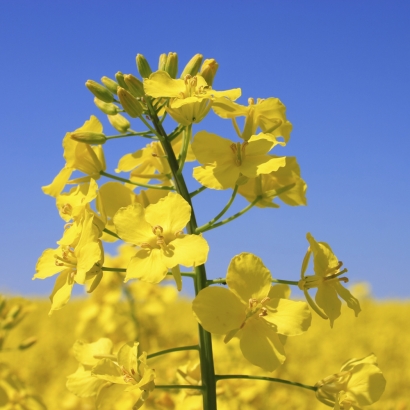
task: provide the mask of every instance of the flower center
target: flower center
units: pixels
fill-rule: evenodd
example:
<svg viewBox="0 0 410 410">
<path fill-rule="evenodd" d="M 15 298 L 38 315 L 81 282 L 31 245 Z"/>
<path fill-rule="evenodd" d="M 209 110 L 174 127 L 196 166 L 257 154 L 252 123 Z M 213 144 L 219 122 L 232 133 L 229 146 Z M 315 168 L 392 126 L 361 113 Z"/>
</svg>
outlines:
<svg viewBox="0 0 410 410">
<path fill-rule="evenodd" d="M 246 147 L 249 143 L 245 141 L 246 142 L 240 143 L 240 142 L 231 144 L 230 147 L 234 155 L 234 161 L 237 166 L 241 165 L 245 158 L 245 153 Z"/>
<path fill-rule="evenodd" d="M 253 298 L 249 299 L 248 307 L 246 310 L 246 316 L 244 321 L 240 327 L 241 328 L 243 328 L 247 320 L 256 315 L 259 317 L 263 317 L 268 315 L 268 311 L 267 311 L 266 307 L 264 307 L 265 304 L 270 301 L 270 297 L 266 297 L 259 301 L 258 300 Z"/>
</svg>

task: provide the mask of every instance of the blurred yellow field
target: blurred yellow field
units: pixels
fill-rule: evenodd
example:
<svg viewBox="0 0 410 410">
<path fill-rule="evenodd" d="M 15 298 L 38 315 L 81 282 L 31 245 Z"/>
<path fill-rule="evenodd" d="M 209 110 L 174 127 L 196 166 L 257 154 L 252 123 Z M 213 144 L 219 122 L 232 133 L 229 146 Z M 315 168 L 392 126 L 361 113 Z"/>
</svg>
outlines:
<svg viewBox="0 0 410 410">
<path fill-rule="evenodd" d="M 120 281 L 106 279 L 90 297 L 71 301 L 64 309 L 55 312 L 50 318 L 47 314 L 50 307 L 48 300 L 31 300 L 25 308 L 29 311 L 23 321 L 10 331 L 4 342 L 1 363 L 8 363 L 11 372 L 24 382 L 29 390 L 40 396 L 49 410 L 60 409 L 83 410 L 95 408 L 94 398 L 80 399 L 66 389 L 67 376 L 76 371 L 77 362 L 73 356 L 72 347 L 77 338 L 92 343 L 103 337 L 108 337 L 114 342 L 115 350 L 127 341 L 138 340 L 141 348 L 150 354 L 164 349 L 197 344 L 197 324 L 191 312 L 189 300 L 178 297 L 175 288 L 170 286 L 153 286 L 140 282 L 131 284 L 128 295 L 136 298 L 131 316 L 131 305 L 121 290 Z M 367 297 L 363 294 L 361 298 L 362 310 L 358 318 L 354 318 L 353 312 L 345 307 L 340 318 L 331 330 L 328 322 L 314 315 L 311 328 L 304 335 L 288 339 L 285 347 L 287 358 L 285 364 L 273 373 L 265 372 L 245 361 L 234 340 L 225 346 L 220 337 L 213 337 L 216 368 L 216 374 L 243 374 L 275 377 L 312 385 L 326 376 L 338 372 L 344 362 L 352 357 L 361 358 L 373 352 L 377 357 L 379 365 L 387 381 L 387 387 L 380 401 L 371 406 L 372 409 L 393 409 L 402 410 L 410 408 L 408 389 L 410 382 L 410 366 L 408 320 L 410 313 L 410 303 L 406 301 L 377 301 Z M 218 382 L 218 409 L 323 409 L 328 408 L 317 401 L 313 392 L 295 387 L 263 381 L 249 380 L 224 380 Z M 177 375 L 177 369 L 190 363 L 192 367 L 198 359 L 196 351 L 183 351 L 161 356 L 148 361 L 157 372 L 156 384 L 188 384 L 181 376 L 186 367 Z M 201 409 L 202 403 L 196 390 L 155 389 L 143 407 L 149 409 Z M 37 344 L 25 350 L 10 350 L 32 335 L 38 338 Z M 114 409 L 132 408 L 131 396 L 129 403 L 121 401 Z M 20 299 L 10 299 L 9 305 L 27 305 Z M 41 407 L 19 407 L 0 407 L 7 409 L 36 409 Z M 188 381 L 194 383 L 194 371 Z M 20 396 L 25 392 L 20 388 Z"/>
</svg>

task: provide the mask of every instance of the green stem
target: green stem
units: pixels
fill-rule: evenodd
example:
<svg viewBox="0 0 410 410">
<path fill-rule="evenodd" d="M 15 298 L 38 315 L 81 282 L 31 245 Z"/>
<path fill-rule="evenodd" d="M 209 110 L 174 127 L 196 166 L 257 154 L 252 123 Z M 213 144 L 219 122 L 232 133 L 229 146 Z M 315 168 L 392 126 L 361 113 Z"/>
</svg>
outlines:
<svg viewBox="0 0 410 410">
<path fill-rule="evenodd" d="M 206 189 L 208 188 L 205 186 L 203 186 L 194 191 L 189 194 L 191 198 L 192 198 Z"/>
<path fill-rule="evenodd" d="M 227 278 L 218 278 L 220 279 L 208 280 L 207 279 L 207 284 L 208 286 L 214 284 L 221 284 L 225 285 L 227 284 L 226 279 Z"/>
<path fill-rule="evenodd" d="M 205 390 L 205 386 L 184 385 L 183 385 L 155 385 L 155 389 L 190 389 L 201 390 Z"/>
<path fill-rule="evenodd" d="M 262 380 L 290 385 L 303 388 L 314 391 L 317 391 L 317 388 L 314 386 L 307 385 L 300 383 L 294 382 L 287 380 L 269 377 L 258 376 L 242 375 L 217 375 L 215 376 L 218 382 L 218 380 L 229 379 L 243 379 Z"/>
<path fill-rule="evenodd" d="M 103 270 L 101 271 L 117 272 L 125 272 L 128 270 L 125 268 L 118 268 L 104 267 L 104 265 L 101 269 Z"/>
<path fill-rule="evenodd" d="M 110 174 L 103 171 L 100 171 L 100 175 L 119 181 L 131 184 L 136 186 L 161 190 L 171 190 L 171 191 L 175 190 L 175 188 L 168 186 L 164 186 L 149 184 L 137 183 L 127 179 L 119 177 L 115 175 Z"/>
<path fill-rule="evenodd" d="M 194 279 L 196 275 L 195 273 L 184 272 L 180 272 L 181 276 L 186 277 L 190 277 Z M 173 272 L 167 272 L 168 277 L 169 276 L 173 276 L 172 273 Z"/>
<path fill-rule="evenodd" d="M 213 229 L 228 223 L 232 221 L 241 216 L 251 209 L 251 208 L 262 198 L 258 196 L 255 200 L 246 207 L 237 213 L 228 218 L 227 218 L 223 220 L 218 223 L 208 226 L 208 224 L 196 229 L 195 232 L 197 234 Z"/>
<path fill-rule="evenodd" d="M 139 326 L 138 319 L 135 313 L 135 301 L 133 296 L 129 288 L 124 283 L 123 288 L 124 292 L 129 304 L 130 310 L 130 315 L 132 320 L 134 324 L 135 332 L 135 341 L 138 341 Z"/>
<path fill-rule="evenodd" d="M 173 348 L 168 349 L 157 352 L 156 353 L 148 354 L 147 357 L 149 359 L 166 354 L 180 351 L 197 350 L 199 350 L 199 345 L 192 345 L 188 346 L 185 346 Z"/>
<path fill-rule="evenodd" d="M 222 210 L 211 220 L 207 223 L 197 228 L 196 232 L 200 233 L 205 231 L 211 229 L 210 227 L 226 213 L 232 204 L 236 196 L 238 188 L 238 185 L 235 185 L 235 187 L 232 193 L 231 197 L 228 202 Z"/>
<path fill-rule="evenodd" d="M 153 139 L 157 140 L 157 137 L 150 135 L 151 133 L 150 131 L 140 132 L 136 132 L 132 131 L 125 134 L 120 134 L 106 137 L 107 139 L 108 140 L 120 138 L 124 138 L 128 137 L 139 136 L 151 139 Z"/>
<path fill-rule="evenodd" d="M 107 232 L 106 233 L 111 235 L 119 239 L 121 239 L 117 234 L 113 232 L 106 228 L 105 229 L 104 227 L 103 232 Z"/>
<path fill-rule="evenodd" d="M 185 164 L 187 154 L 189 146 L 190 140 L 191 142 L 192 129 L 192 125 L 190 125 L 186 128 L 185 128 L 183 136 L 183 140 L 180 155 L 178 161 L 179 168 L 178 171 L 178 175 L 182 175 L 183 168 Z"/>
<path fill-rule="evenodd" d="M 212 341 L 210 333 L 206 331 L 198 324 L 200 355 L 201 376 L 204 387 L 203 394 L 203 408 L 207 410 L 217 410 L 216 389 L 216 384 L 212 346 Z M 150 98 L 146 99 L 147 106 L 150 112 L 153 123 L 159 135 L 160 141 L 167 156 L 169 164 L 177 191 L 188 203 L 191 207 L 191 216 L 187 228 L 188 234 L 196 234 L 197 224 L 194 210 L 192 206 L 191 198 L 183 176 L 178 173 L 179 165 L 168 137 L 156 114 L 152 108 Z M 195 276 L 195 295 L 207 286 L 207 279 L 205 265 L 195 267 L 196 278 Z"/>
<path fill-rule="evenodd" d="M 151 126 L 146 120 L 143 116 L 144 115 L 142 115 L 138 117 L 144 124 L 145 125 L 146 125 L 148 129 L 160 139 L 161 137 L 154 128 L 151 127 Z M 154 115 L 158 118 L 156 115 L 156 114 Z"/>
<path fill-rule="evenodd" d="M 177 126 L 168 136 L 168 140 L 171 142 L 176 138 L 178 137 L 180 133 L 184 131 L 185 127 L 183 126 Z"/>
<path fill-rule="evenodd" d="M 277 279 L 272 279 L 272 282 L 275 283 L 291 285 L 298 286 L 299 281 L 293 281 Z"/>
</svg>

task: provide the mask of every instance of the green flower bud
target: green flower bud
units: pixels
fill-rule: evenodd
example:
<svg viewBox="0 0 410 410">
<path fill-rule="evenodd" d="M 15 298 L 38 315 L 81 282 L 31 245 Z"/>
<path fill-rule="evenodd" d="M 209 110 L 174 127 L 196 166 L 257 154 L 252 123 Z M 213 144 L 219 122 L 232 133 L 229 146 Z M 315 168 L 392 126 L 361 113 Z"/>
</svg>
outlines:
<svg viewBox="0 0 410 410">
<path fill-rule="evenodd" d="M 95 96 L 94 101 L 95 105 L 104 113 L 110 115 L 114 115 L 118 113 L 119 111 L 119 109 L 115 104 L 111 103 L 106 103 L 100 100 L 96 97 Z"/>
<path fill-rule="evenodd" d="M 177 53 L 171 52 L 168 55 L 165 66 L 165 71 L 169 74 L 171 78 L 175 79 L 177 75 L 178 69 L 178 57 Z"/>
<path fill-rule="evenodd" d="M 115 76 L 119 86 L 121 86 L 123 88 L 128 89 L 128 87 L 125 82 L 123 73 L 119 71 L 115 74 Z"/>
<path fill-rule="evenodd" d="M 88 80 L 85 84 L 88 89 L 98 98 L 103 101 L 107 103 L 114 101 L 114 98 L 111 92 L 106 88 L 100 84 L 92 80 Z"/>
<path fill-rule="evenodd" d="M 167 55 L 165 54 L 161 54 L 159 58 L 158 69 L 158 70 L 163 71 L 165 71 L 166 64 L 167 60 Z"/>
<path fill-rule="evenodd" d="M 203 64 L 199 73 L 206 81 L 209 86 L 212 86 L 214 78 L 219 66 L 215 59 L 206 59 Z"/>
<path fill-rule="evenodd" d="M 104 75 L 101 79 L 101 81 L 109 91 L 110 91 L 114 94 L 116 94 L 118 85 L 117 82 L 116 82 L 110 78 L 105 76 Z"/>
<path fill-rule="evenodd" d="M 137 54 L 136 58 L 136 62 L 138 71 L 142 78 L 149 78 L 150 74 L 151 76 L 152 71 L 150 67 L 148 62 L 142 54 Z"/>
<path fill-rule="evenodd" d="M 78 132 L 73 132 L 69 135 L 74 141 L 90 144 L 104 144 L 107 140 L 106 136 L 102 133 L 88 132 L 84 131 L 80 131 Z"/>
<path fill-rule="evenodd" d="M 127 90 L 135 97 L 142 97 L 145 95 L 144 91 L 143 84 L 140 80 L 131 74 L 126 74 L 128 75 L 124 75 L 124 79 L 127 86 L 128 86 Z"/>
<path fill-rule="evenodd" d="M 198 72 L 201 65 L 203 59 L 203 55 L 199 54 L 194 55 L 185 67 L 180 77 L 180 78 L 184 79 L 186 75 L 188 75 L 195 76 Z"/>
<path fill-rule="evenodd" d="M 26 339 L 22 342 L 19 344 L 18 349 L 20 350 L 24 350 L 32 346 L 37 342 L 37 338 L 33 336 Z"/>
<path fill-rule="evenodd" d="M 122 87 L 118 87 L 118 96 L 123 107 L 127 114 L 134 118 L 141 116 L 141 115 L 143 111 L 143 107 L 141 103 L 130 93 Z"/>
<path fill-rule="evenodd" d="M 108 115 L 108 119 L 112 126 L 117 130 L 122 133 L 126 133 L 129 128 L 130 128 L 130 124 L 128 120 L 120 114 L 115 114 L 117 115 Z"/>
</svg>

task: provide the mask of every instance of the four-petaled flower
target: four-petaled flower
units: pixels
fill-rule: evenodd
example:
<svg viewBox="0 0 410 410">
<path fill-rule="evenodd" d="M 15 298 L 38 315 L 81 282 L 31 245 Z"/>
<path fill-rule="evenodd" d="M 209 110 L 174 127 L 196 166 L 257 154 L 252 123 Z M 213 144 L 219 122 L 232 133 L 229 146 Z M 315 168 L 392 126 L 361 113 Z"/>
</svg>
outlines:
<svg viewBox="0 0 410 410">
<path fill-rule="evenodd" d="M 152 283 L 157 283 L 164 279 L 170 269 L 174 275 L 179 291 L 182 285 L 178 265 L 189 267 L 205 264 L 209 248 L 203 236 L 183 234 L 183 230 L 189 221 L 191 214 L 191 207 L 179 194 L 170 193 L 164 198 L 160 199 L 158 203 L 144 207 L 138 203 L 133 204 L 125 208 L 121 208 L 114 216 L 114 225 L 119 236 L 125 241 L 140 247 L 129 263 L 125 280 L 136 278 Z"/>
<path fill-rule="evenodd" d="M 281 157 L 271 156 L 267 154 L 275 144 L 272 141 L 264 138 L 264 133 L 257 136 L 252 136 L 248 141 L 240 143 L 235 143 L 219 136 L 205 131 L 200 131 L 195 135 L 192 147 L 194 153 L 198 161 L 204 165 L 194 168 L 193 176 L 203 185 L 209 188 L 221 190 L 222 189 L 234 188 L 239 177 L 243 175 L 248 178 L 254 178 L 261 174 L 268 174 L 286 165 L 286 157 Z"/>
<path fill-rule="evenodd" d="M 285 361 L 285 353 L 280 335 L 289 336 L 299 335 L 309 328 L 311 321 L 311 315 L 307 303 L 288 300 L 290 292 L 288 285 L 271 285 L 272 279 L 270 272 L 263 264 L 261 259 L 251 253 L 243 253 L 234 257 L 229 265 L 226 279 L 229 289 L 213 286 L 202 289 L 193 301 L 193 311 L 198 321 L 207 331 L 217 334 L 225 334 L 225 344 L 234 337 L 240 338 L 240 348 L 245 358 L 255 365 L 272 372 Z"/>
<path fill-rule="evenodd" d="M 372 354 L 362 359 L 351 359 L 344 364 L 339 373 L 331 375 L 316 383 L 315 387 L 317 388 L 316 393 L 318 400 L 329 406 L 333 406 L 334 410 L 347 410 L 352 409 L 357 410 L 362 409 L 362 406 L 368 406 L 379 400 L 384 391 L 386 383 L 385 379 L 377 364 L 377 360 L 376 355 Z"/>
<path fill-rule="evenodd" d="M 179 123 L 186 126 L 195 123 L 199 123 L 207 114 L 211 107 L 212 101 L 216 98 L 226 97 L 226 99 L 235 100 L 241 96 L 241 89 L 236 89 L 221 91 L 215 91 L 209 86 L 204 78 L 200 75 L 193 76 L 187 75 L 182 79 L 172 79 L 168 73 L 164 71 L 158 71 L 150 75 L 149 79 L 144 79 L 144 89 L 146 94 L 155 98 L 172 98 L 170 106 L 165 108 L 168 113 Z"/>
<path fill-rule="evenodd" d="M 349 282 L 347 277 L 339 277 L 348 271 L 345 269 L 341 270 L 342 262 L 337 259 L 329 245 L 324 242 L 317 242 L 309 232 L 306 237 L 310 245 L 302 263 L 301 276 L 299 283 L 299 288 L 303 290 L 309 304 L 315 312 L 319 314 L 322 318 L 330 320 L 330 326 L 333 327 L 334 320 L 340 316 L 341 312 L 341 302 L 338 297 L 338 295 L 346 301 L 349 308 L 353 309 L 356 316 L 361 312 L 359 301 L 353 297 L 349 290 L 343 287 L 340 282 Z M 315 274 L 310 276 L 305 276 L 305 274 L 312 252 L 313 254 L 314 270 Z M 315 297 L 316 303 L 312 300 L 307 290 L 317 287 L 317 292 Z"/>
</svg>

